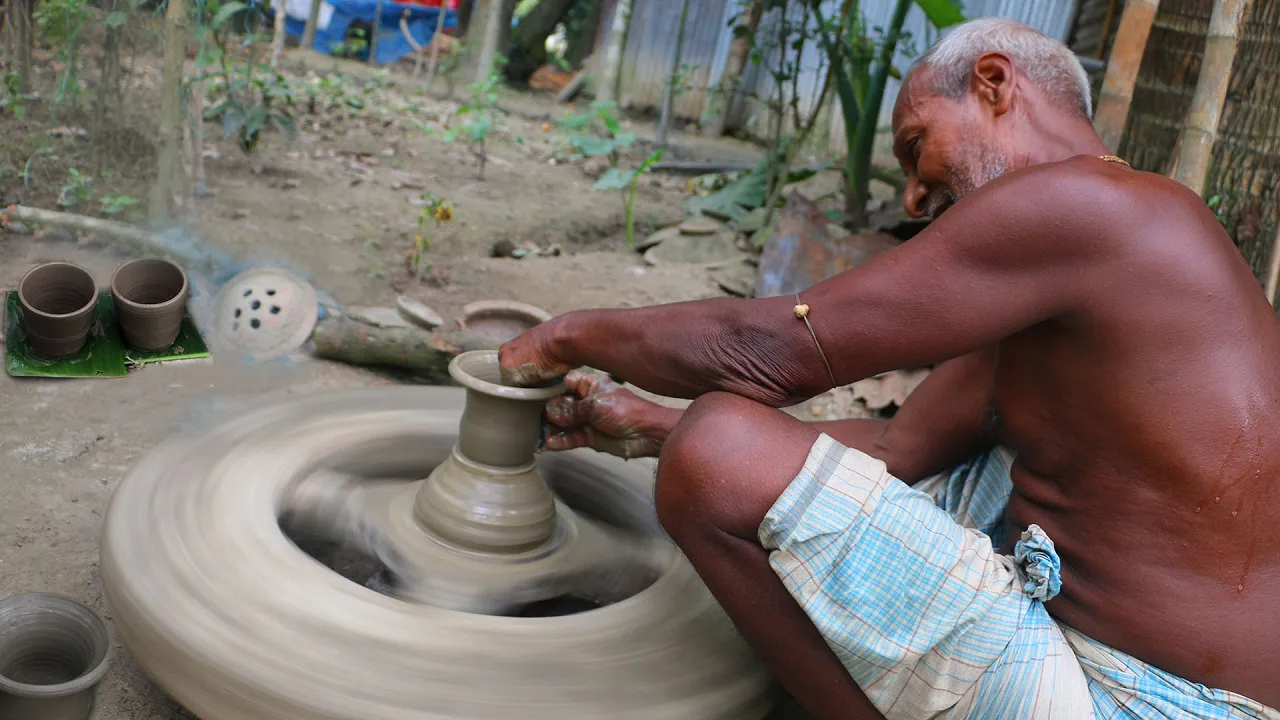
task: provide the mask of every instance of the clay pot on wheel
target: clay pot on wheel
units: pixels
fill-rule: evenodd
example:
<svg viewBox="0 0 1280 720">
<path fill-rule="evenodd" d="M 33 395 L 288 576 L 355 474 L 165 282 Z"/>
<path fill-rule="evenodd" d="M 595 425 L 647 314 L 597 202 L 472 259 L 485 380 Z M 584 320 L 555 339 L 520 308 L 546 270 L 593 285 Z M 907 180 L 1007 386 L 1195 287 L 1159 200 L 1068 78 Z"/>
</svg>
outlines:
<svg viewBox="0 0 1280 720">
<path fill-rule="evenodd" d="M 106 623 L 97 613 L 75 599 L 50 593 L 33 593 L 10 597 L 0 602 L 0 717 L 27 720 L 85 720 L 92 715 L 97 687 L 108 671 L 110 640 Z"/>
<path fill-rule="evenodd" d="M 88 336 L 97 302 L 97 286 L 91 275 L 79 266 L 64 262 L 53 262 L 40 265 L 29 271 L 19 283 L 18 292 L 29 345 L 37 352 L 49 358 L 59 359 L 75 355 L 83 346 Z"/>
<path fill-rule="evenodd" d="M 188 291 L 187 276 L 177 264 L 164 259 L 149 258 L 129 261 L 118 268 L 112 278 L 111 288 L 117 315 L 125 340 L 130 347 L 145 351 L 160 350 L 174 343 L 181 328 L 186 306 Z"/>
</svg>

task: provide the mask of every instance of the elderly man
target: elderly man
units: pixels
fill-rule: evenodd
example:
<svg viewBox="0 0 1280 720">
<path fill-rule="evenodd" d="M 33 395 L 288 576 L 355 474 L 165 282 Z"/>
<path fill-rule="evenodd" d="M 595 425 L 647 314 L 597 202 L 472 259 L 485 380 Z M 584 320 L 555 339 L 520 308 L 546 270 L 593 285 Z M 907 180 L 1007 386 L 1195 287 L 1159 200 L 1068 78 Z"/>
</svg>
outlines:
<svg viewBox="0 0 1280 720">
<path fill-rule="evenodd" d="M 1135 171 L 1108 153 L 1091 127 L 1089 86 L 1080 64 L 1063 45 L 1014 22 L 986 19 L 955 28 L 913 67 L 894 110 L 895 150 L 907 177 L 906 209 L 937 218 L 923 233 L 892 251 L 791 297 L 707 300 L 638 309 L 574 312 L 542 325 L 502 347 L 500 361 L 512 382 L 533 382 L 588 365 L 657 393 L 697 400 L 682 413 L 653 406 L 597 378 L 573 378 L 574 393 L 551 406 L 552 450 L 592 444 L 659 456 L 655 499 L 660 519 L 757 653 L 789 691 L 821 718 L 1280 718 L 1280 688 L 1280 332 L 1272 310 L 1233 243 L 1199 197 L 1164 177 Z M 890 369 L 942 363 L 891 421 L 858 420 L 805 424 L 776 409 Z"/>
</svg>

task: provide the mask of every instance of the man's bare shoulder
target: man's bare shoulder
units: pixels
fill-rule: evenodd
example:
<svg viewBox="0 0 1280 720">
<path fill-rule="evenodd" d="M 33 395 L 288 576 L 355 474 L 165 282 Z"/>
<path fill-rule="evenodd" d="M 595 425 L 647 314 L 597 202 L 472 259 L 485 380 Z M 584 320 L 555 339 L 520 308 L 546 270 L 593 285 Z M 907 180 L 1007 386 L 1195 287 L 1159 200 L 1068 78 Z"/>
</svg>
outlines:
<svg viewBox="0 0 1280 720">
<path fill-rule="evenodd" d="M 1177 262 L 1195 256 L 1201 261 L 1205 252 L 1235 251 L 1233 243 L 1201 197 L 1170 178 L 1092 156 L 1079 156 L 1058 162 L 1040 164 L 1006 174 L 975 192 L 967 212 L 994 219 L 992 240 L 1037 246 L 1035 252 L 1055 255 L 1064 259 L 1082 254 L 1099 259 L 1108 258 L 1130 262 L 1140 258 L 1156 259 L 1153 255 Z"/>
</svg>

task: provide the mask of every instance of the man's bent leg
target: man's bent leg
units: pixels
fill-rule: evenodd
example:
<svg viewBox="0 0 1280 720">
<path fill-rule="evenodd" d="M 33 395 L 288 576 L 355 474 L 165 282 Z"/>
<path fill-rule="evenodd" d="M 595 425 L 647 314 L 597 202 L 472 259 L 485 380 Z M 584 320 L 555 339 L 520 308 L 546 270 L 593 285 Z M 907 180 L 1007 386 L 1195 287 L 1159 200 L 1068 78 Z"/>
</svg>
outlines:
<svg viewBox="0 0 1280 720">
<path fill-rule="evenodd" d="M 818 432 L 781 412 L 729 394 L 715 393 L 701 397 L 689 408 L 665 444 L 659 462 L 656 495 L 658 517 L 753 649 L 784 687 L 810 712 L 825 720 L 856 720 L 882 718 L 770 566 L 768 553 L 757 541 L 762 519 L 803 466 Z"/>
</svg>

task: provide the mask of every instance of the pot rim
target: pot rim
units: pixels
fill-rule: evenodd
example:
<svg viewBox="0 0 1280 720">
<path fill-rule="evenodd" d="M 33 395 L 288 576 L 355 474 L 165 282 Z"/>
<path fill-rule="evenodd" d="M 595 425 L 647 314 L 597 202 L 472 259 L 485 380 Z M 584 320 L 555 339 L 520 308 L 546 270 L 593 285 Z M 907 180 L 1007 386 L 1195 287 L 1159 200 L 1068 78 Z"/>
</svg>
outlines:
<svg viewBox="0 0 1280 720">
<path fill-rule="evenodd" d="M 185 301 L 189 288 L 188 276 L 181 266 L 166 258 L 148 257 L 134 259 L 121 264 L 113 273 L 110 283 L 110 288 L 113 300 L 131 308 L 159 308 Z M 156 262 L 168 265 L 176 270 L 182 278 L 182 286 L 173 297 L 159 303 L 139 303 L 124 296 L 117 288 L 117 282 L 118 276 L 124 269 L 141 262 Z"/>
<path fill-rule="evenodd" d="M 56 593 L 36 592 L 10 596 L 0 601 L 0 606 L 21 601 L 34 601 L 45 606 L 51 602 L 71 606 L 82 612 L 88 619 L 94 633 L 103 638 L 105 650 L 100 661 L 76 678 L 59 684 L 41 685 L 18 682 L 0 674 L 0 692 L 33 699 L 64 697 L 93 688 L 104 679 L 109 669 L 111 656 L 111 641 L 110 630 L 101 615 L 84 603 L 74 598 Z"/>
<path fill-rule="evenodd" d="M 568 385 L 562 380 L 546 387 L 519 387 L 503 385 L 484 380 L 468 372 L 463 366 L 475 363 L 497 367 L 499 362 L 497 350 L 475 350 L 458 354 L 449 364 L 449 374 L 457 382 L 466 388 L 489 396 L 520 401 L 535 401 L 544 402 L 565 393 Z"/>
<path fill-rule="evenodd" d="M 100 288 L 90 272 L 81 266 L 74 263 L 63 261 L 54 261 L 39 264 L 27 271 L 19 282 L 17 292 L 23 309 L 49 319 L 64 319 L 73 317 L 93 308 L 97 305 Z M 29 276 L 38 270 L 52 266 L 66 266 L 82 272 L 89 280 L 93 288 L 91 297 L 87 304 L 73 311 L 66 313 L 50 313 L 34 307 L 28 300 L 25 293 L 25 283 Z"/>
</svg>

